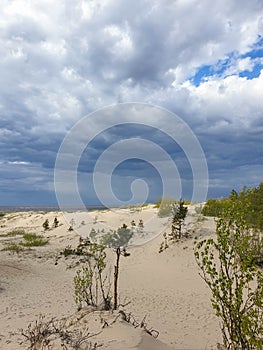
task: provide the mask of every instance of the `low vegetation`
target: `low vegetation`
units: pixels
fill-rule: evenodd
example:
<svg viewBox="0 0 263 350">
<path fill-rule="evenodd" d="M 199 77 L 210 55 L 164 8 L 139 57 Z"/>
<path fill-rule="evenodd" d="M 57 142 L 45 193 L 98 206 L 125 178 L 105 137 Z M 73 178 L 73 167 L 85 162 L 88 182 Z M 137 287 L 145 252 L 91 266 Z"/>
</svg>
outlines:
<svg viewBox="0 0 263 350">
<path fill-rule="evenodd" d="M 59 219 L 58 221 L 57 217 L 55 217 L 53 223 L 53 227 L 56 228 L 57 228 L 59 224 Z"/>
<path fill-rule="evenodd" d="M 159 209 L 158 212 L 158 216 L 161 217 L 168 217 L 172 215 L 172 210 L 174 203 L 175 205 L 175 201 L 173 198 L 169 197 L 162 197 L 164 198 L 159 198 L 156 202 L 155 207 Z"/>
<path fill-rule="evenodd" d="M 41 246 L 48 244 L 48 239 L 44 238 L 42 235 L 38 235 L 34 233 L 27 233 L 23 230 L 19 229 L 15 229 L 5 234 L 2 234 L 1 237 L 12 237 L 21 236 L 23 241 L 19 240 L 18 242 L 12 241 L 10 241 L 6 242 L 4 248 L 1 250 L 5 251 L 9 251 L 18 253 L 24 250 L 24 248 L 27 248 Z"/>
<path fill-rule="evenodd" d="M 44 225 L 42 225 L 45 231 L 49 229 L 50 228 L 49 224 L 49 220 L 47 219 L 46 219 L 43 224 Z"/>
<path fill-rule="evenodd" d="M 22 246 L 26 247 L 30 247 L 43 246 L 47 244 L 48 242 L 49 241 L 42 236 L 34 233 L 27 233 L 23 235 L 23 237 L 24 241 L 20 243 Z"/>
<path fill-rule="evenodd" d="M 0 234 L 0 237 L 9 237 L 22 236 L 26 233 L 25 230 L 21 229 L 15 229 L 9 232 L 4 234 Z"/>
<path fill-rule="evenodd" d="M 119 273 L 120 257 L 122 256 L 126 257 L 130 255 L 125 248 L 115 245 L 114 250 L 116 254 L 116 263 L 114 267 L 114 277 L 113 296 L 111 293 L 111 268 L 110 264 L 106 262 L 106 246 L 101 244 L 93 243 L 88 239 L 80 239 L 80 242 L 76 248 L 72 248 L 71 246 L 66 247 L 60 254 L 66 257 L 72 256 L 78 259 L 69 267 L 74 267 L 82 263 L 81 269 L 77 270 L 76 274 L 74 278 L 75 298 L 76 303 L 80 309 L 84 306 L 93 306 L 102 310 L 108 310 L 112 309 L 116 310 L 118 307 L 118 283 Z M 127 226 L 121 228 L 127 230 Z M 115 238 L 114 243 L 118 241 Z M 121 238 L 119 242 L 123 242 Z"/>
<path fill-rule="evenodd" d="M 24 249 L 20 244 L 14 243 L 7 243 L 3 249 L 1 250 L 4 251 L 8 251 L 16 253 L 18 253 L 24 250 Z"/>
<path fill-rule="evenodd" d="M 181 239 L 182 237 L 182 227 L 188 211 L 188 209 L 184 204 L 184 202 L 181 198 L 178 203 L 173 205 L 172 208 L 172 216 L 173 214 L 172 221 L 171 240 L 174 241 L 176 241 L 176 239 Z"/>
<path fill-rule="evenodd" d="M 249 202 L 250 208 L 244 215 L 247 222 L 250 226 L 263 232 L 263 181 L 258 187 L 252 188 L 244 188 L 238 193 L 234 190 L 232 190 L 230 195 L 226 198 L 220 199 L 209 199 L 204 207 L 202 211 L 203 215 L 209 216 L 220 217 L 224 211 L 231 207 L 233 203 L 240 203 L 244 205 Z"/>
<path fill-rule="evenodd" d="M 90 337 L 94 337 L 94 334 L 90 334 L 88 330 L 82 331 L 74 329 L 75 330 L 69 330 L 66 328 L 64 323 L 59 321 L 54 318 L 46 320 L 44 316 L 40 315 L 38 319 L 34 323 L 30 323 L 26 329 L 20 329 L 20 334 L 23 338 L 19 345 L 26 344 L 29 350 L 43 349 L 49 349 L 53 348 L 52 342 L 58 345 L 61 344 L 59 348 L 66 350 L 72 350 L 83 349 L 82 345 L 88 350 L 95 350 L 101 347 L 103 345 L 90 341 Z"/>
<path fill-rule="evenodd" d="M 143 220 L 140 219 L 136 228 L 136 222 L 131 222 L 131 228 L 130 228 L 125 224 L 124 224 L 119 228 L 116 230 L 111 230 L 105 233 L 105 230 L 102 228 L 101 230 L 92 228 L 89 234 L 90 240 L 91 238 L 92 243 L 95 243 L 100 244 L 109 248 L 126 247 L 129 243 L 134 234 L 135 230 L 140 233 L 142 233 L 144 228 L 144 225 Z"/>
<path fill-rule="evenodd" d="M 159 254 L 168 248 L 169 248 L 169 243 L 173 244 L 180 240 L 181 240 L 182 236 L 183 236 L 182 229 L 188 210 L 188 209 L 184 204 L 184 202 L 181 198 L 177 204 L 175 203 L 171 205 L 172 217 L 172 221 L 171 230 L 170 234 L 164 233 L 164 240 L 161 244 L 159 250 Z"/>
<path fill-rule="evenodd" d="M 126 224 L 122 224 L 124 225 L 116 230 L 118 231 L 111 231 L 105 234 L 101 237 L 100 244 L 101 244 L 108 247 L 115 248 L 122 247 L 126 247 L 128 244 L 133 235 L 133 233 L 132 229 L 129 229 Z M 143 224 L 142 222 L 141 225 Z"/>
<path fill-rule="evenodd" d="M 231 350 L 261 350 L 263 346 L 263 270 L 258 267 L 255 263 L 255 257 L 258 253 L 258 247 L 254 243 L 253 236 L 248 219 L 250 217 L 251 203 L 243 198 L 235 195 L 236 198 L 226 200 L 227 206 L 221 212 L 221 217 L 216 220 L 216 241 L 212 238 L 203 240 L 196 245 L 195 256 L 197 263 L 201 270 L 201 276 L 210 289 L 212 294 L 211 302 L 216 314 L 220 319 L 223 338 L 224 348 Z"/>
<path fill-rule="evenodd" d="M 59 254 L 65 257 L 73 256 L 74 262 L 69 267 L 75 267 L 81 263 L 82 265 L 80 269 L 76 271 L 74 279 L 75 301 L 79 310 L 84 306 L 92 306 L 107 310 L 112 309 L 112 303 L 110 295 L 110 284 L 106 269 L 106 253 L 105 251 L 106 247 L 98 244 L 93 244 L 87 239 L 80 239 L 80 242 L 76 248 L 69 246 L 67 247 Z"/>
</svg>

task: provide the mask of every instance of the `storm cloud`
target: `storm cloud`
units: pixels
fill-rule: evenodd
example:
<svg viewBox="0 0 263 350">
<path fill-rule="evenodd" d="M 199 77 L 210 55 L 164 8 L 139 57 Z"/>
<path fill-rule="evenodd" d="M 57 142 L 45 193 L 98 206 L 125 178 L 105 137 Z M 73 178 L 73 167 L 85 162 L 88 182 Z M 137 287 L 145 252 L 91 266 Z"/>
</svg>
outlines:
<svg viewBox="0 0 263 350">
<path fill-rule="evenodd" d="M 57 152 L 65 136 L 82 117 L 101 108 L 117 103 L 138 102 L 162 107 L 176 114 L 186 122 L 199 140 L 207 160 L 209 175 L 209 196 L 224 196 L 233 188 L 238 190 L 244 185 L 253 186 L 262 181 L 263 161 L 262 151 L 263 123 L 263 6 L 261 1 L 217 0 L 213 2 L 206 0 L 148 1 L 112 0 L 76 1 L 72 2 L 43 0 L 30 2 L 3 0 L 0 6 L 0 199 L 1 205 L 55 204 L 53 175 Z M 136 137 L 150 140 L 161 146 L 175 161 L 180 171 L 185 197 L 191 195 L 191 168 L 181 148 L 159 131 L 147 128 L 147 119 L 155 116 L 144 116 L 146 126 L 119 126 L 97 135 L 83 153 L 79 166 L 80 187 L 89 182 L 97 160 L 101 153 L 117 141 Z M 133 158 L 117 168 L 112 182 L 117 194 L 127 199 L 130 195 L 129 183 L 138 178 L 148 181 L 150 192 L 148 200 L 154 200 L 161 192 L 160 178 L 153 167 Z M 91 185 L 89 194 L 83 195 L 92 205 L 98 202 L 95 192 Z M 125 115 L 115 116 L 119 121 L 125 123 Z M 100 125 L 90 124 L 90 128 L 100 129 Z"/>
</svg>

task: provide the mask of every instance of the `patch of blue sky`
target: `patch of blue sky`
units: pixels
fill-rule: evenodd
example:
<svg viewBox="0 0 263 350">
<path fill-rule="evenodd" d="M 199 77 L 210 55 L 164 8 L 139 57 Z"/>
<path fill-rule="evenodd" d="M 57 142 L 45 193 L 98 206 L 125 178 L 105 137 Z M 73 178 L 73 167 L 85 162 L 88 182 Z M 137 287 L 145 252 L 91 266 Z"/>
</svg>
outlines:
<svg viewBox="0 0 263 350">
<path fill-rule="evenodd" d="M 198 86 L 210 76 L 211 76 L 212 71 L 211 70 L 212 66 L 206 65 L 198 69 L 196 73 L 193 77 L 190 78 L 190 81 L 196 86 Z"/>
<path fill-rule="evenodd" d="M 261 57 L 263 57 L 263 37 L 259 36 L 259 40 L 257 42 L 250 51 L 240 57 L 244 58 L 249 57 L 253 59 Z"/>
<path fill-rule="evenodd" d="M 247 79 L 251 79 L 255 78 L 259 76 L 263 67 L 263 38 L 260 38 L 250 51 L 242 55 L 240 55 L 236 52 L 229 53 L 226 59 L 220 60 L 214 65 L 204 65 L 197 69 L 195 75 L 190 78 L 191 83 L 198 86 L 209 78 L 214 76 L 219 77 L 223 76 L 227 71 L 229 67 L 233 64 L 233 62 L 239 59 L 243 59 L 248 57 L 252 60 L 254 64 L 253 69 L 249 70 L 245 70 L 237 73 L 240 77 L 246 77 Z"/>
<path fill-rule="evenodd" d="M 229 66 L 232 59 L 235 53 L 231 53 L 227 58 L 223 60 L 219 60 L 215 65 L 205 65 L 200 67 L 196 72 L 194 76 L 190 78 L 190 80 L 195 86 L 199 86 L 202 82 L 206 81 L 209 77 L 216 76 L 222 76 L 223 74 Z"/>
<path fill-rule="evenodd" d="M 259 37 L 259 38 L 258 42 L 254 45 L 252 50 L 241 56 L 241 58 L 245 58 L 249 57 L 254 63 L 254 65 L 253 69 L 249 71 L 247 70 L 240 72 L 239 75 L 241 77 L 245 77 L 249 79 L 251 79 L 255 78 L 259 76 L 263 67 L 263 37 Z"/>
<path fill-rule="evenodd" d="M 254 64 L 253 70 L 250 71 L 246 70 L 239 73 L 239 77 L 246 77 L 247 79 L 251 79 L 256 78 L 260 75 L 261 71 L 263 68 L 263 64 L 256 64 L 255 66 Z"/>
</svg>

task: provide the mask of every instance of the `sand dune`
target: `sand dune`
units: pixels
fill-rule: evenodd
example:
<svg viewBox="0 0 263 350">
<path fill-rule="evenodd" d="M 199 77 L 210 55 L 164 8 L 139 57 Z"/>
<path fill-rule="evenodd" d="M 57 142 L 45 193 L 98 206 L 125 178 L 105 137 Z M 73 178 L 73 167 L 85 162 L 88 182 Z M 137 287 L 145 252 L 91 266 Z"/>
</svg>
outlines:
<svg viewBox="0 0 263 350">
<path fill-rule="evenodd" d="M 191 349 L 207 349 L 216 348 L 216 343 L 220 341 L 220 328 L 209 301 L 210 294 L 199 275 L 193 254 L 194 242 L 202 237 L 214 234 L 215 228 L 214 222 L 211 218 L 201 221 L 195 213 L 194 207 L 190 207 L 185 229 L 192 234 L 190 238 L 181 242 L 162 253 L 158 253 L 160 244 L 163 238 L 162 233 L 169 230 L 169 220 L 157 217 L 157 209 L 151 206 L 140 209 L 119 209 L 108 211 L 87 213 L 79 212 L 64 215 L 60 212 L 44 213 L 9 213 L 0 220 L 0 250 L 11 238 L 19 241 L 20 237 L 3 237 L 6 233 L 18 228 L 31 232 L 41 233 L 50 240 L 48 245 L 17 253 L 0 251 L 0 348 L 13 350 L 27 348 L 18 344 L 18 337 L 8 334 L 20 328 L 25 328 L 41 314 L 49 318 L 54 317 L 58 319 L 74 317 L 78 320 L 73 294 L 73 277 L 76 271 L 66 269 L 66 262 L 62 259 L 55 265 L 57 255 L 65 246 L 78 244 L 79 235 L 87 237 L 92 228 L 106 231 L 120 226 L 125 222 L 128 226 L 133 219 L 137 223 L 141 218 L 144 222 L 143 232 L 137 232 L 132 242 L 133 246 L 129 248 L 130 256 L 126 258 L 121 258 L 121 264 L 119 285 L 120 301 L 131 301 L 125 308 L 126 312 L 131 312 L 139 322 L 146 316 L 147 327 L 155 329 L 160 333 L 157 341 L 139 328 L 136 328 L 125 322 L 117 314 L 97 313 L 85 314 L 85 325 L 89 324 L 92 333 L 92 325 L 102 333 L 91 339 L 102 345 L 102 349 L 142 349 L 146 350 Z M 56 216 L 59 221 L 59 226 L 44 232 L 42 225 L 47 218 L 51 224 Z M 117 316 L 117 321 L 102 330 L 101 319 L 109 317 L 111 320 Z M 108 259 L 114 263 L 115 256 L 112 249 L 108 249 Z M 69 232 L 68 227 L 74 219 L 74 231 Z"/>
</svg>

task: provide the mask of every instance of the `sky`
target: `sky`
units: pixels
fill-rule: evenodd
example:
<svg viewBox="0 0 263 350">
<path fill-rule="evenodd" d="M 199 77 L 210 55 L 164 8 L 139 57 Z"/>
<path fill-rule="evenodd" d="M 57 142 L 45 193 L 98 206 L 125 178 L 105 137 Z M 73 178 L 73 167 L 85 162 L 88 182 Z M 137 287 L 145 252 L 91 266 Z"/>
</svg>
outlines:
<svg viewBox="0 0 263 350">
<path fill-rule="evenodd" d="M 164 193 L 191 199 L 194 187 L 203 188 L 204 184 L 194 172 L 195 164 L 202 164 L 204 173 L 203 155 L 207 164 L 208 176 L 207 197 L 219 197 L 228 195 L 232 188 L 239 190 L 244 186 L 257 186 L 263 179 L 263 4 L 261 0 L 214 0 L 211 7 L 211 0 L 140 0 L 98 0 L 50 1 L 1 0 L 0 7 L 0 205 L 57 205 L 57 197 L 74 206 L 70 175 L 75 174 L 76 188 L 83 202 L 91 205 L 101 203 L 139 201 L 153 201 Z M 70 140 L 67 150 L 69 159 L 76 160 L 72 169 L 58 161 L 64 139 Z M 185 123 L 181 133 L 175 132 L 181 122 Z M 197 158 L 192 154 L 193 150 L 199 150 Z M 173 136 L 163 131 L 167 126 Z"/>
</svg>

